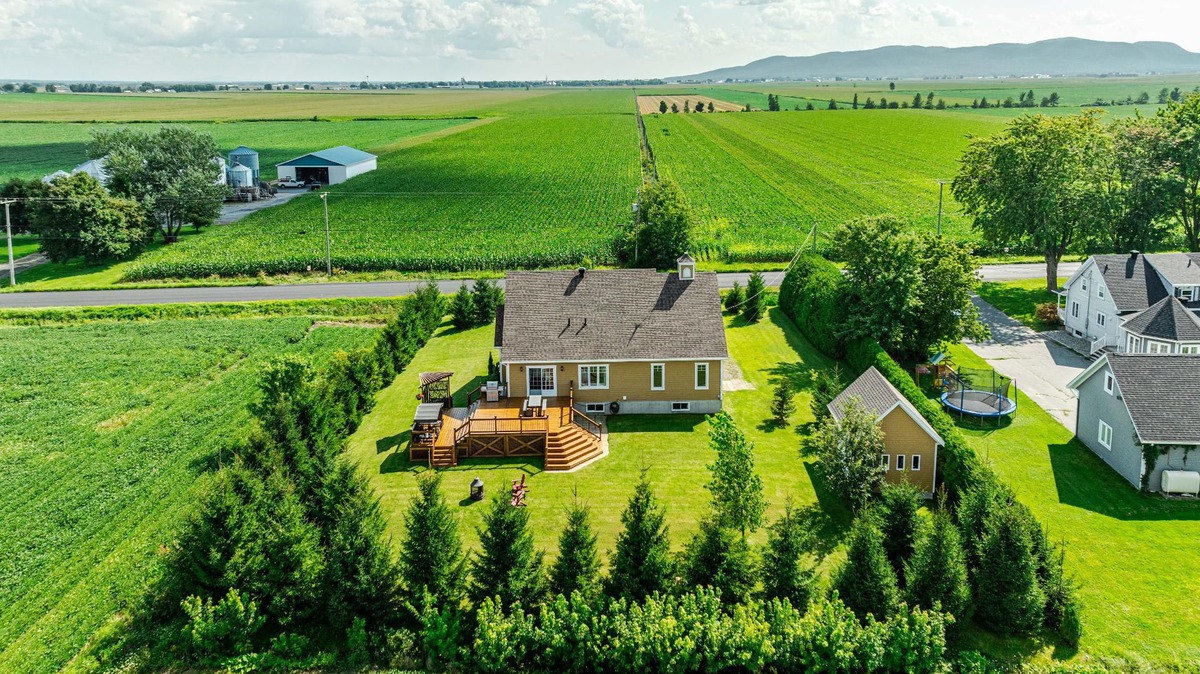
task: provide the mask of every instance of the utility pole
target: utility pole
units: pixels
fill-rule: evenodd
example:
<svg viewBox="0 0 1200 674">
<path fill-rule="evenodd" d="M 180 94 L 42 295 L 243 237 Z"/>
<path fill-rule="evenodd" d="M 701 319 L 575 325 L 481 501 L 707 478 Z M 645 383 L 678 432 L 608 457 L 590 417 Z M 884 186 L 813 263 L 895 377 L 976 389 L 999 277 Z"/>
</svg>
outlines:
<svg viewBox="0 0 1200 674">
<path fill-rule="evenodd" d="M 945 181 L 938 179 L 939 189 L 939 198 L 937 224 L 937 233 L 938 237 L 941 237 L 942 231 L 941 226 L 942 222 L 943 200 L 943 196 Z"/>
<path fill-rule="evenodd" d="M 11 204 L 16 200 L 6 200 L 3 202 L 5 210 L 5 217 L 9 270 L 10 286 L 16 286 L 15 273 L 15 265 L 13 248 L 11 227 L 10 208 Z"/>
<path fill-rule="evenodd" d="M 322 192 L 321 196 L 324 206 L 325 232 L 325 241 L 327 264 L 327 275 L 332 276 L 331 257 L 331 244 L 329 226 L 329 213 L 327 197 L 328 192 Z"/>
</svg>

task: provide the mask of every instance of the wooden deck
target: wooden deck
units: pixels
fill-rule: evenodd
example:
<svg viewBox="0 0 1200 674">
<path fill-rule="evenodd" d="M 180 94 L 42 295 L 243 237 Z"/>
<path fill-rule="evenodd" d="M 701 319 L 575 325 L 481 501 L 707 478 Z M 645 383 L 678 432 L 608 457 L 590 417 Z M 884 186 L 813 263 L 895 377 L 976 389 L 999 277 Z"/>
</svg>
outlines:
<svg viewBox="0 0 1200 674">
<path fill-rule="evenodd" d="M 425 460 L 432 466 L 448 466 L 457 464 L 460 459 L 532 456 L 545 456 L 546 470 L 568 470 L 600 454 L 600 428 L 597 423 L 572 409 L 570 397 L 545 398 L 546 414 L 535 416 L 521 416 L 524 399 L 503 399 L 498 402 L 476 401 L 471 408 L 453 408 L 442 411 L 442 425 L 432 448 L 410 448 L 410 459 Z"/>
</svg>

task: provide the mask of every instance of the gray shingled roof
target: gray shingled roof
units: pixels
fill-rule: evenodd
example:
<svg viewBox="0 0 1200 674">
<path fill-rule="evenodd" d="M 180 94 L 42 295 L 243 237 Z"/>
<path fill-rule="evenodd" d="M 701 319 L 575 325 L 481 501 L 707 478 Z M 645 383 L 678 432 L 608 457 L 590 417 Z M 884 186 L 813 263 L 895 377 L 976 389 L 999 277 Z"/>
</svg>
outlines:
<svg viewBox="0 0 1200 674">
<path fill-rule="evenodd" d="M 1139 254 L 1135 257 L 1131 255 L 1094 255 L 1096 265 L 1103 276 L 1110 294 L 1120 314 L 1145 310 L 1168 295 L 1159 277 L 1152 269 L 1146 255 Z"/>
<path fill-rule="evenodd" d="M 506 274 L 504 316 L 502 330 L 502 359 L 507 362 L 556 362 L 673 359 L 722 359 L 728 357 L 716 273 L 699 273 L 692 281 L 681 281 L 675 272 L 667 274 L 645 269 L 589 270 L 580 275 L 577 271 L 511 271 Z"/>
<path fill-rule="evenodd" d="M 1165 297 L 1153 306 L 1131 317 L 1122 324 L 1127 331 L 1143 336 L 1174 341 L 1200 341 L 1200 318 L 1175 297 Z"/>
<path fill-rule="evenodd" d="M 857 398 L 861 405 L 878 419 L 885 415 L 898 405 L 902 407 L 940 444 L 944 444 L 943 440 L 913 406 L 873 365 L 841 392 L 827 407 L 834 419 L 840 421 L 845 407 L 851 398 Z"/>
<path fill-rule="evenodd" d="M 1161 253 L 1159 254 L 1146 254 L 1145 256 L 1154 268 L 1172 285 L 1200 285 L 1200 253 Z"/>
<path fill-rule="evenodd" d="M 1129 412 L 1142 443 L 1165 444 L 1177 443 L 1200 444 L 1200 417 L 1196 414 L 1200 406 L 1200 355 L 1112 353 L 1106 356 L 1108 365 L 1116 380 L 1118 389 Z"/>
</svg>

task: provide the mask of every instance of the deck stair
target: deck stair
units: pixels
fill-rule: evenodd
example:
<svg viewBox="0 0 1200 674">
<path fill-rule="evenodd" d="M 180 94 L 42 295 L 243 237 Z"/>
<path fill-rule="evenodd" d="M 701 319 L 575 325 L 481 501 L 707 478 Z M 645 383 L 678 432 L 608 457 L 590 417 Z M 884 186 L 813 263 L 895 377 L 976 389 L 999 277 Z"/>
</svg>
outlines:
<svg viewBox="0 0 1200 674">
<path fill-rule="evenodd" d="M 599 438 L 571 422 L 552 431 L 548 434 L 545 461 L 545 471 L 569 471 L 602 455 L 602 445 Z"/>
<path fill-rule="evenodd" d="M 430 465 L 435 468 L 441 468 L 450 467 L 456 464 L 455 455 L 455 450 L 452 444 L 448 446 L 434 446 L 431 450 Z"/>
</svg>

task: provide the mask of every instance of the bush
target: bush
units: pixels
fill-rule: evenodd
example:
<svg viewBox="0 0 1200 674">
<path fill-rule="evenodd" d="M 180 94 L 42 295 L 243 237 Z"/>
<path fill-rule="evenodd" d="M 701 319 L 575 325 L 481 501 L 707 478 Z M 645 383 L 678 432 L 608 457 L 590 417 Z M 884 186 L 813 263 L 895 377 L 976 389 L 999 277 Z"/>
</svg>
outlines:
<svg viewBox="0 0 1200 674">
<path fill-rule="evenodd" d="M 736 280 L 731 289 L 726 295 L 724 299 L 724 307 L 726 311 L 733 312 L 737 312 L 744 300 L 745 295 L 743 289 Z"/>
<path fill-rule="evenodd" d="M 237 589 L 230 589 L 224 598 L 214 605 L 211 599 L 202 599 L 194 595 L 188 597 L 182 603 L 182 608 L 188 619 L 182 633 L 185 648 L 204 659 L 242 654 L 251 651 L 251 639 L 264 624 L 265 618 L 259 614 L 256 602 L 245 598 Z"/>
<path fill-rule="evenodd" d="M 1058 312 L 1058 305 L 1054 302 L 1048 302 L 1044 303 L 1040 303 L 1036 306 L 1035 313 L 1036 320 L 1041 323 L 1050 326 L 1062 326 L 1062 321 Z"/>
<path fill-rule="evenodd" d="M 846 295 L 843 275 L 837 267 L 827 260 L 816 255 L 806 254 L 799 257 L 789 269 L 781 283 L 779 295 L 779 306 L 796 324 L 814 346 L 831 357 L 840 358 L 844 353 L 845 346 L 841 338 L 846 308 L 845 303 Z"/>
</svg>

